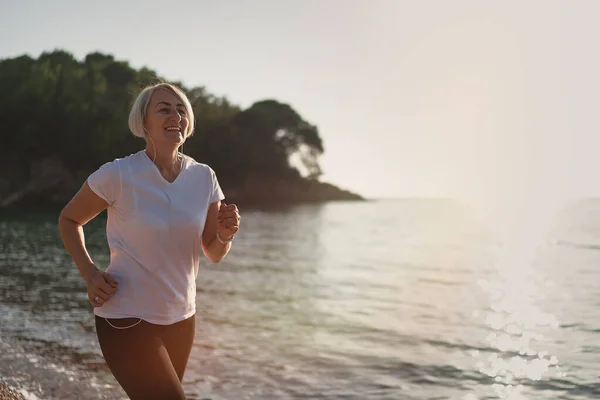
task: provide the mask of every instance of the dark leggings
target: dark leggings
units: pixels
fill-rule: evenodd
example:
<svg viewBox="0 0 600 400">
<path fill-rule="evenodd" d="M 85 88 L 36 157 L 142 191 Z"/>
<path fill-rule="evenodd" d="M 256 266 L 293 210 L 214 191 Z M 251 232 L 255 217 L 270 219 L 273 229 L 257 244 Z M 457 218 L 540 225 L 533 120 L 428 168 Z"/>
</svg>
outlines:
<svg viewBox="0 0 600 400">
<path fill-rule="evenodd" d="M 185 399 L 182 383 L 183 377 L 191 350 L 195 332 L 195 316 L 171 325 L 157 325 L 142 321 L 136 325 L 126 329 L 117 329 L 113 327 L 103 318 L 95 316 L 96 329 L 101 349 L 107 364 L 116 379 L 131 399 Z M 141 320 L 135 318 L 107 319 L 111 324 L 117 327 L 128 327 Z"/>
</svg>

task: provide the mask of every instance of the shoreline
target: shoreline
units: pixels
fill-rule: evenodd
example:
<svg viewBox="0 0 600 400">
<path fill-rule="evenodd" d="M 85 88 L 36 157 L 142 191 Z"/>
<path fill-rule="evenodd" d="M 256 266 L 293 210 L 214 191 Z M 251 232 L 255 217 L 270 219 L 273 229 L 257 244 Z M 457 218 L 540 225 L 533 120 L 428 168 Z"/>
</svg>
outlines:
<svg viewBox="0 0 600 400">
<path fill-rule="evenodd" d="M 21 393 L 21 392 L 14 388 L 4 381 L 0 381 L 0 400 L 26 400 Z"/>
<path fill-rule="evenodd" d="M 49 346 L 44 340 L 15 337 L 0 330 L 0 400 L 61 400 L 72 399 L 107 400 L 119 400 L 128 398 L 124 392 L 112 379 L 110 375 L 91 363 L 67 363 L 60 353 L 66 350 L 62 348 L 45 348 L 36 346 Z"/>
</svg>

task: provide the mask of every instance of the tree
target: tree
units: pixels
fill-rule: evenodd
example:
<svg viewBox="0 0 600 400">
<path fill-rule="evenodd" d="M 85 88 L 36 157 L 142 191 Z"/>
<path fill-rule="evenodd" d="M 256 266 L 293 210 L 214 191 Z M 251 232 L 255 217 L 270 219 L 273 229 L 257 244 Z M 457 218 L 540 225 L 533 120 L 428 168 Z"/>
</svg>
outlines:
<svg viewBox="0 0 600 400">
<path fill-rule="evenodd" d="M 315 180 L 321 173 L 317 158 L 324 152 L 322 141 L 317 128 L 307 122 L 293 109 L 289 105 L 273 100 L 264 100 L 255 103 L 249 108 L 239 113 L 234 117 L 233 122 L 248 153 L 247 162 L 258 171 L 283 177 L 297 176 L 300 172 L 291 162 L 292 157 L 297 155 L 302 166 L 306 171 L 308 177 Z"/>
<path fill-rule="evenodd" d="M 58 158 L 64 166 L 84 177 L 105 162 L 136 152 L 143 146 L 141 139 L 134 137 L 128 129 L 128 116 L 133 100 L 142 87 L 163 80 L 153 71 L 145 67 L 137 70 L 124 61 L 115 60 L 113 56 L 96 52 L 88 54 L 81 63 L 66 51 L 43 52 L 38 59 L 24 56 L 0 61 L 0 116 L 4 124 L 0 136 L 0 155 L 12 165 L 18 160 L 34 160 L 50 156 Z M 196 117 L 195 134 L 184 145 L 185 152 L 201 162 L 207 163 L 217 171 L 221 183 L 225 186 L 234 186 L 244 182 L 248 176 L 262 176 L 277 180 L 315 179 L 322 173 L 317 160 L 324 150 L 317 127 L 304 120 L 290 105 L 273 100 L 262 100 L 243 110 L 224 97 L 214 96 L 203 87 L 186 88 L 179 83 L 190 99 Z M 19 163 L 26 170 L 28 161 Z M 11 174 L 10 170 L 4 169 L 2 175 Z"/>
</svg>

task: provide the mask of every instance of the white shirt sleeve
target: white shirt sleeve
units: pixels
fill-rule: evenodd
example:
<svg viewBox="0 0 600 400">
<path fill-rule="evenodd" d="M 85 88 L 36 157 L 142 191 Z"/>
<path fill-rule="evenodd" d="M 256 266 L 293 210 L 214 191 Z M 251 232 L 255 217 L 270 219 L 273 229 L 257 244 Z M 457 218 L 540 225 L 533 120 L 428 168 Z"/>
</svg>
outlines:
<svg viewBox="0 0 600 400">
<path fill-rule="evenodd" d="M 106 163 L 88 177 L 87 182 L 92 191 L 104 200 L 112 206 L 120 195 L 121 181 L 119 167 L 116 161 Z"/>
<path fill-rule="evenodd" d="M 223 200 L 225 197 L 221 189 L 216 176 L 215 172 L 210 168 L 211 177 L 212 185 L 212 191 L 211 193 L 210 204 L 214 203 L 220 200 Z"/>
</svg>

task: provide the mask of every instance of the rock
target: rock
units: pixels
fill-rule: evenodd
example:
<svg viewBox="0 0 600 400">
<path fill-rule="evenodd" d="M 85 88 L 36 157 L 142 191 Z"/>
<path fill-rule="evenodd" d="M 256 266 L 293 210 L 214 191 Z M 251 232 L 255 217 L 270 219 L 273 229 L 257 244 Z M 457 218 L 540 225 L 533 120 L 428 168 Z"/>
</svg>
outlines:
<svg viewBox="0 0 600 400">
<path fill-rule="evenodd" d="M 359 195 L 339 188 L 332 184 L 304 178 L 290 178 L 286 179 L 258 174 L 252 174 L 245 179 L 243 183 L 232 187 L 223 182 L 226 201 L 246 206 L 269 207 L 276 205 L 291 205 L 305 203 L 319 203 L 331 201 L 356 201 L 365 200 Z M 77 191 L 86 179 L 88 174 L 83 171 L 69 171 L 57 157 L 48 157 L 33 163 L 30 168 L 15 173 L 9 179 L 0 177 L 0 207 L 15 205 L 27 205 L 36 206 L 54 204 L 66 204 Z"/>
<path fill-rule="evenodd" d="M 3 179 L 0 186 L 0 207 L 30 202 L 32 198 L 41 203 L 48 202 L 48 197 L 52 197 L 52 193 L 56 193 L 57 188 L 67 185 L 71 186 L 73 181 L 72 174 L 65 168 L 60 160 L 56 157 L 48 157 L 33 163 L 29 169 L 29 176 L 25 179 L 14 179 L 12 183 L 7 179 Z M 9 190 L 10 186 L 13 190 Z"/>
<path fill-rule="evenodd" d="M 12 388 L 7 384 L 4 382 L 0 381 L 0 400 L 24 400 L 24 397 L 18 392 Z"/>
<path fill-rule="evenodd" d="M 255 206 L 290 205 L 304 203 L 318 203 L 332 201 L 358 201 L 365 200 L 362 196 L 339 188 L 331 184 L 315 180 L 301 179 L 303 178 L 286 180 L 256 175 L 247 178 L 243 184 L 235 187 L 225 187 L 224 190 L 227 202 L 232 202 L 237 204 Z"/>
</svg>

